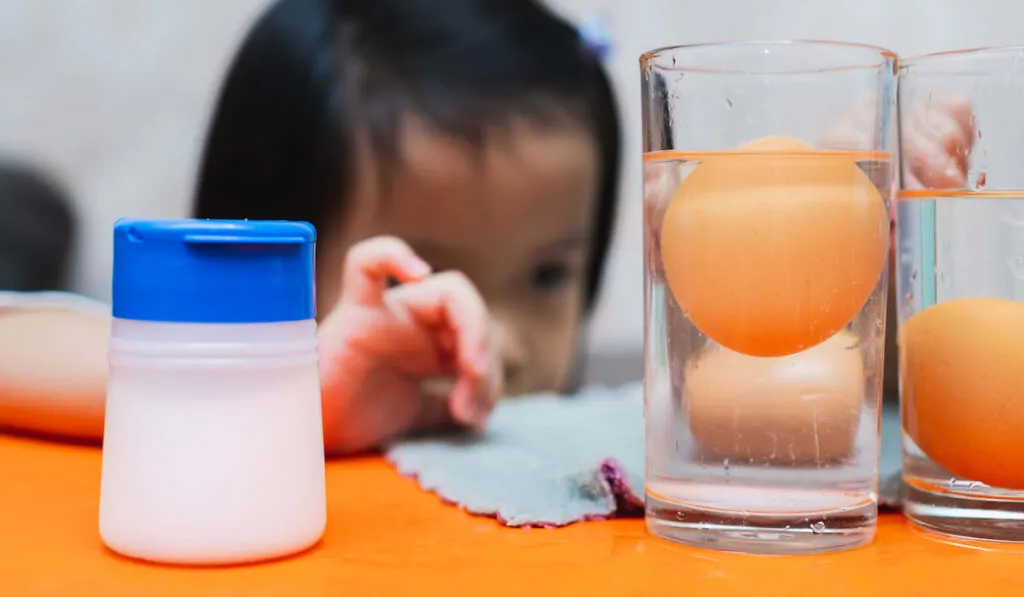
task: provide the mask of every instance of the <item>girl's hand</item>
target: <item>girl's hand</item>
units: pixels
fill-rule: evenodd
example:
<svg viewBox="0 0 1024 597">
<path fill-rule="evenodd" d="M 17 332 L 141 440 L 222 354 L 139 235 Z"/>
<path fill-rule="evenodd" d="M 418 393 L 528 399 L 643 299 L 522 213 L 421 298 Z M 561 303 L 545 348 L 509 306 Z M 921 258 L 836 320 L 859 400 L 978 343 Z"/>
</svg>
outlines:
<svg viewBox="0 0 1024 597">
<path fill-rule="evenodd" d="M 341 299 L 320 324 L 320 365 L 326 452 L 349 453 L 370 449 L 409 431 L 456 425 L 482 429 L 503 388 L 502 372 L 488 338 L 489 319 L 483 300 L 471 282 L 462 274 L 451 272 L 436 274 L 403 241 L 392 237 L 378 237 L 357 244 L 349 250 L 343 272 Z M 431 394 L 424 386 L 442 377 L 451 380 L 444 395 Z M 392 279 L 401 285 L 389 289 Z"/>
<path fill-rule="evenodd" d="M 903 188 L 962 189 L 966 186 L 969 167 L 969 158 L 975 137 L 971 103 L 967 99 L 954 95 L 934 96 L 926 102 L 917 102 L 902 120 L 901 150 L 904 169 Z M 868 97 L 847 112 L 823 139 L 823 147 L 849 149 L 871 149 L 874 130 L 875 107 L 873 97 Z"/>
<path fill-rule="evenodd" d="M 906 179 L 903 186 L 912 189 L 963 189 L 967 184 L 970 153 L 974 143 L 975 133 L 971 103 L 965 99 L 957 96 L 949 95 L 932 97 L 926 104 L 916 104 L 902 124 L 905 131 L 902 140 L 902 148 Z"/>
</svg>

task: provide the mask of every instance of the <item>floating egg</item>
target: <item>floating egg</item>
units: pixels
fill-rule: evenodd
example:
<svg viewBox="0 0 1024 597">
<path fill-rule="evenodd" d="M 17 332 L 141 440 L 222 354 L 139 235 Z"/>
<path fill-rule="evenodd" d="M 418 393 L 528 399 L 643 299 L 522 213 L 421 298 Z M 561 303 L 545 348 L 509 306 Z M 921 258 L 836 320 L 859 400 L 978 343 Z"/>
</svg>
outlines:
<svg viewBox="0 0 1024 597">
<path fill-rule="evenodd" d="M 694 324 L 716 343 L 743 354 L 755 356 L 782 356 L 808 349 L 835 335 L 854 318 L 878 283 L 886 265 L 889 242 L 889 219 L 884 199 L 851 154 L 817 150 L 797 140 L 771 136 L 748 143 L 733 151 L 709 154 L 680 185 L 666 211 L 661 230 L 661 251 L 666 280 L 675 298 Z"/>
</svg>

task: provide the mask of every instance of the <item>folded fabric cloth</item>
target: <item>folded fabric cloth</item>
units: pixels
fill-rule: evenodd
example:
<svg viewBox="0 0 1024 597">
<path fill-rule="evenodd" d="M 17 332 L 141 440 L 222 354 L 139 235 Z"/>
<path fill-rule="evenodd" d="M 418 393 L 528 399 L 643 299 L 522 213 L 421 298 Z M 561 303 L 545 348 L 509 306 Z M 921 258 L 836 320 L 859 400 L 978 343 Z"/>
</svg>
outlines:
<svg viewBox="0 0 1024 597">
<path fill-rule="evenodd" d="M 417 478 L 421 487 L 474 514 L 493 516 L 508 527 L 552 527 L 615 516 L 643 516 L 644 435 L 642 385 L 632 384 L 618 388 L 589 388 L 575 396 L 538 395 L 504 402 L 497 408 L 486 431 L 478 435 L 468 433 L 402 440 L 389 448 L 387 457 L 401 473 Z M 881 506 L 899 506 L 899 419 L 896 411 L 886 411 L 884 418 Z"/>
<path fill-rule="evenodd" d="M 416 477 L 422 487 L 474 514 L 493 516 L 508 526 L 558 526 L 581 520 L 606 518 L 614 514 L 642 515 L 644 429 L 641 385 L 636 384 L 616 389 L 594 388 L 572 398 L 542 395 L 503 402 L 495 412 L 485 433 L 408 439 L 392 446 L 386 454 L 401 473 Z"/>
</svg>

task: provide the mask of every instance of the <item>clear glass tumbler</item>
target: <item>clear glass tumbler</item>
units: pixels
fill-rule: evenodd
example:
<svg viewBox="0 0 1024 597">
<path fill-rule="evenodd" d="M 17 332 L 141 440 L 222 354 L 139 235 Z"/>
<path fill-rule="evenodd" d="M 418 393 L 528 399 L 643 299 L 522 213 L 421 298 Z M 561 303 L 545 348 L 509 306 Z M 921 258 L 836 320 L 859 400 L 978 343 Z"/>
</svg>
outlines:
<svg viewBox="0 0 1024 597">
<path fill-rule="evenodd" d="M 641 56 L 644 148 L 646 512 L 648 530 L 665 539 L 723 550 L 776 554 L 827 552 L 870 543 L 876 524 L 881 396 L 894 172 L 896 55 L 877 47 L 827 42 L 782 41 L 727 43 L 657 49 Z"/>
<path fill-rule="evenodd" d="M 897 204 L 899 342 L 903 446 L 904 510 L 909 519 L 927 529 L 974 539 L 1024 541 L 1024 370 L 1024 169 L 1020 164 L 1024 149 L 1024 46 L 933 54 L 908 60 L 901 70 L 900 101 L 902 146 L 901 183 Z"/>
</svg>

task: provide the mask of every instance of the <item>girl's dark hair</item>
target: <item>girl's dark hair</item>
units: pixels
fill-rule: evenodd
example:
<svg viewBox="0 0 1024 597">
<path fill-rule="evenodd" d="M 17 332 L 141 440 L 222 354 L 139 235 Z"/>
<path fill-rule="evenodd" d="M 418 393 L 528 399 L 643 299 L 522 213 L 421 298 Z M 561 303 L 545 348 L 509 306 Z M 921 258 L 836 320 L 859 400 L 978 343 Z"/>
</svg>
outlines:
<svg viewBox="0 0 1024 597">
<path fill-rule="evenodd" d="M 66 271 L 75 237 L 77 221 L 66 189 L 42 169 L 22 163 L 2 161 L 0 165 L 0 290 L 41 291 L 64 289 L 66 285 Z"/>
<path fill-rule="evenodd" d="M 609 79 L 598 61 L 580 39 L 574 27 L 533 0 L 278 0 L 257 20 L 232 63 L 215 110 L 199 172 L 195 217 L 307 220 L 323 231 L 341 215 L 355 175 L 356 138 L 369 139 L 380 163 L 397 163 L 399 122 L 410 111 L 445 133 L 475 145 L 483 144 L 516 117 L 525 117 L 543 126 L 581 125 L 593 133 L 599 148 L 601 174 L 592 262 L 589 266 L 587 304 L 590 308 L 596 296 L 614 222 L 620 161 L 620 129 Z"/>
</svg>

